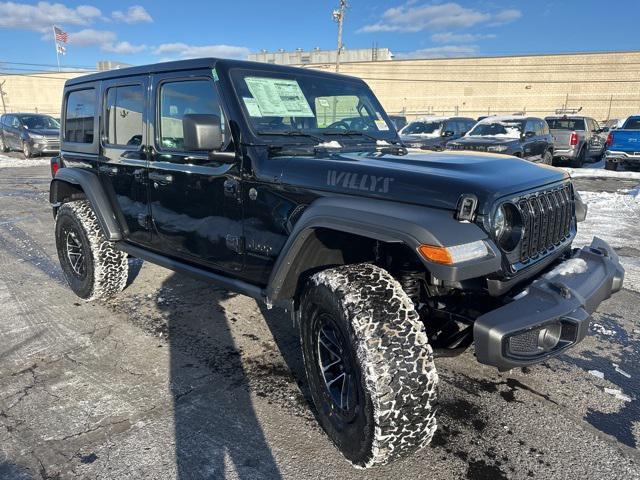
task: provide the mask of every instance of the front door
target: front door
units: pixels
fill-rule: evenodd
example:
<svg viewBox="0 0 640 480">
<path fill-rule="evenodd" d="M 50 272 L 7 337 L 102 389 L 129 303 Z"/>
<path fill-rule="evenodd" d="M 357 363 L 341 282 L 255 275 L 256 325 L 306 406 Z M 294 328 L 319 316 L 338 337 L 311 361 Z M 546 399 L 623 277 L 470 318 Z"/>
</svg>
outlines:
<svg viewBox="0 0 640 480">
<path fill-rule="evenodd" d="M 159 74 L 153 77 L 152 95 L 155 114 L 154 133 L 150 141 L 151 159 L 149 166 L 149 191 L 153 229 L 153 243 L 155 249 L 171 256 L 220 270 L 237 271 L 242 269 L 243 232 L 239 182 L 240 176 L 240 163 L 224 163 L 209 156 L 207 152 L 185 151 L 182 120 L 185 114 L 211 114 L 220 116 L 224 138 L 224 150 L 231 151 L 234 147 L 229 133 L 224 131 L 226 123 L 221 99 L 210 70 Z"/>
<path fill-rule="evenodd" d="M 148 75 L 104 82 L 102 86 L 103 110 L 103 118 L 101 136 L 102 153 L 98 161 L 98 171 L 104 186 L 113 204 L 120 223 L 126 228 L 125 236 L 128 241 L 140 244 L 148 244 L 150 240 L 150 215 L 147 194 L 147 153 L 146 149 L 147 139 L 146 100 L 148 89 Z"/>
</svg>

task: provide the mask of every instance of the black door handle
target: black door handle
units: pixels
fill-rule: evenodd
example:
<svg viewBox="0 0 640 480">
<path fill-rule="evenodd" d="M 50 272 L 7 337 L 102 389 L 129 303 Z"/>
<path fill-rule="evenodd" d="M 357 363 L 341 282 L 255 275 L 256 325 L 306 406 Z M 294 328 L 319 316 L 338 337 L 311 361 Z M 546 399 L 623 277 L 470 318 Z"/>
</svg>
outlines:
<svg viewBox="0 0 640 480">
<path fill-rule="evenodd" d="M 150 172 L 148 175 L 149 179 L 155 182 L 163 184 L 168 184 L 173 182 L 173 177 L 171 174 L 167 174 L 155 172 Z"/>
</svg>

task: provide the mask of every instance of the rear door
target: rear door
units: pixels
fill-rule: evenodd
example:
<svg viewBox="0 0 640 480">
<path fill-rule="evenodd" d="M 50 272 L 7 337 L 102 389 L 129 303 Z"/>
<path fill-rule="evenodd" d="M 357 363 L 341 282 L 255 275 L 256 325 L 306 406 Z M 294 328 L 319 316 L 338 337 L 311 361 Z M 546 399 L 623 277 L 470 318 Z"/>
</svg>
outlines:
<svg viewBox="0 0 640 480">
<path fill-rule="evenodd" d="M 541 140 L 539 135 L 540 131 L 534 119 L 528 119 L 525 124 L 525 128 L 524 130 L 525 134 L 531 132 L 532 135 L 525 135 L 523 141 L 523 157 L 532 161 L 538 161 L 541 157 Z"/>
<path fill-rule="evenodd" d="M 153 133 L 150 137 L 151 156 L 149 165 L 150 203 L 153 226 L 153 244 L 157 250 L 193 263 L 202 264 L 216 270 L 237 271 L 242 270 L 243 232 L 240 193 L 240 163 L 226 163 L 210 158 L 207 152 L 185 151 L 182 121 L 185 114 L 213 114 L 221 117 L 225 145 L 224 150 L 234 150 L 230 136 L 225 130 L 226 124 L 222 100 L 210 70 L 193 71 L 168 73 L 154 75 L 152 82 L 152 100 L 154 111 Z"/>
<path fill-rule="evenodd" d="M 13 115 L 9 115 L 6 123 L 5 132 L 5 138 L 8 146 L 13 149 L 20 149 L 22 148 L 20 135 L 21 131 L 21 124 L 17 116 Z"/>
<path fill-rule="evenodd" d="M 150 240 L 150 215 L 147 190 L 147 111 L 146 107 L 149 81 L 148 76 L 137 76 L 103 82 L 101 91 L 103 118 L 101 133 L 101 146 L 102 154 L 99 158 L 98 171 L 105 187 L 114 205 L 114 209 L 121 225 L 126 226 L 126 235 L 127 241 L 140 244 L 148 244 Z"/>
</svg>

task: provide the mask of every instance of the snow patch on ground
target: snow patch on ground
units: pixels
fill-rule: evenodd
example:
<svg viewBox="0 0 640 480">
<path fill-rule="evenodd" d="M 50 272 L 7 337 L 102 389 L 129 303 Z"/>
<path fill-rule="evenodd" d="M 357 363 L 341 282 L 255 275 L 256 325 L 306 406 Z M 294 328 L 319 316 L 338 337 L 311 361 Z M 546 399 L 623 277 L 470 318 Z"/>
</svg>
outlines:
<svg viewBox="0 0 640 480">
<path fill-rule="evenodd" d="M 637 237 L 637 227 L 640 216 L 640 185 L 632 190 L 622 189 L 615 193 L 603 192 L 580 191 L 579 193 L 584 202 L 588 205 L 588 213 L 585 221 L 578 224 L 578 232 L 573 245 L 578 248 L 590 245 L 594 235 L 598 236 L 617 249 L 632 248 L 640 249 L 640 243 Z M 632 251 L 625 256 L 624 251 L 620 256 L 620 261 L 625 269 L 624 288 L 640 292 L 640 258 Z"/>
<path fill-rule="evenodd" d="M 558 167 L 570 174 L 572 178 L 586 177 L 591 178 L 616 178 L 623 179 L 640 180 L 640 172 L 624 171 L 617 171 L 607 170 L 600 168 L 580 168 Z"/>
<path fill-rule="evenodd" d="M 49 158 L 38 158 L 24 159 L 11 157 L 4 155 L 0 155 L 0 168 L 21 168 L 37 166 L 47 165 L 51 164 Z"/>
<path fill-rule="evenodd" d="M 595 377 L 602 379 L 604 379 L 604 373 L 600 371 L 596 370 L 589 370 L 588 373 Z"/>
<path fill-rule="evenodd" d="M 622 393 L 622 391 L 618 389 L 614 389 L 608 388 L 604 388 L 605 393 L 609 394 L 620 400 L 628 402 L 631 402 L 631 398 L 628 396 Z"/>
</svg>

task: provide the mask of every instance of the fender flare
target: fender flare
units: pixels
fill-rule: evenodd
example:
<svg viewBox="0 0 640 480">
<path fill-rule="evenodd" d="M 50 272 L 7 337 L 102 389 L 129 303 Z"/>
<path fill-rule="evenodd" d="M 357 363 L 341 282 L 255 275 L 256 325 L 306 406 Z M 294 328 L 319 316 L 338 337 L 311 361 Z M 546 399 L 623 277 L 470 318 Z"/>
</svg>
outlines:
<svg viewBox="0 0 640 480">
<path fill-rule="evenodd" d="M 91 170 L 76 168 L 61 168 L 57 172 L 50 185 L 50 203 L 56 205 L 65 201 L 64 184 L 70 184 L 80 188 L 91 205 L 103 233 L 108 241 L 118 241 L 123 239 L 123 233 L 104 189 L 97 174 Z"/>
<path fill-rule="evenodd" d="M 456 221 L 450 211 L 368 198 L 328 197 L 316 200 L 308 207 L 298 221 L 279 255 L 270 276 L 265 292 L 267 298 L 271 301 L 285 300 L 290 297 L 291 292 L 283 288 L 289 275 L 296 275 L 296 267 L 305 257 L 305 245 L 316 229 L 328 229 L 361 236 L 388 243 L 403 243 L 413 250 L 432 274 L 441 280 L 458 281 L 485 275 L 497 271 L 501 268 L 501 256 L 498 249 L 488 236 L 477 224 Z M 454 265 L 443 265 L 430 262 L 418 255 L 416 249 L 423 244 L 439 246 L 449 246 L 472 242 L 485 239 L 490 252 L 487 258 Z"/>
</svg>

